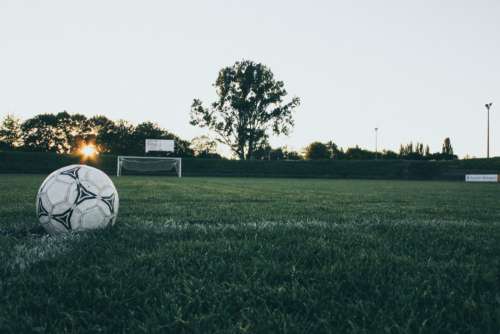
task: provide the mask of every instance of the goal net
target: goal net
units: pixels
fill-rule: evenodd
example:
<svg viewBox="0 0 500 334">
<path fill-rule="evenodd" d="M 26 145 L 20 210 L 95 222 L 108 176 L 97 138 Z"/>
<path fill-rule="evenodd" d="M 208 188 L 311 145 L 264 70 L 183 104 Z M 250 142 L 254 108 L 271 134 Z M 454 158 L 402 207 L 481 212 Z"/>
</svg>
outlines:
<svg viewBox="0 0 500 334">
<path fill-rule="evenodd" d="M 117 165 L 117 176 L 121 176 L 124 171 L 129 171 L 135 173 L 145 173 L 149 174 L 154 173 L 162 173 L 172 171 L 176 173 L 178 177 L 182 177 L 182 163 L 181 158 L 161 157 L 151 157 L 129 156 L 118 156 Z"/>
</svg>

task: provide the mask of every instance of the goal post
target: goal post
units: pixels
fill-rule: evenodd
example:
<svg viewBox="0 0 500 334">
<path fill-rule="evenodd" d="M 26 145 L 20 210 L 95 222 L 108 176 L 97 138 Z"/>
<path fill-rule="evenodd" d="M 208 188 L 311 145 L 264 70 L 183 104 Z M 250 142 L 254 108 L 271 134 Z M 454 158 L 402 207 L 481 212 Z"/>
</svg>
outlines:
<svg viewBox="0 0 500 334">
<path fill-rule="evenodd" d="M 183 177 L 182 176 L 182 158 L 166 157 L 155 157 L 133 156 L 118 156 L 117 161 L 117 176 L 121 176 L 124 170 L 136 172 L 144 172 L 148 173 L 155 172 L 166 172 L 174 170 L 179 178 Z"/>
</svg>

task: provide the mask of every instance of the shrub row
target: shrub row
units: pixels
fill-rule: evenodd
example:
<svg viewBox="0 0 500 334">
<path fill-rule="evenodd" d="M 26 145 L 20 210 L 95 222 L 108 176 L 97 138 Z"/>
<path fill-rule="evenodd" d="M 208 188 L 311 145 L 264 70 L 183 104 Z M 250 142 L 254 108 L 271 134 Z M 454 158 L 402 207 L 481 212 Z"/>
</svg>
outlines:
<svg viewBox="0 0 500 334">
<path fill-rule="evenodd" d="M 500 158 L 447 161 L 369 160 L 329 160 L 307 161 L 247 161 L 200 159 L 187 159 L 183 160 L 183 176 L 231 176 L 254 177 L 282 177 L 305 178 L 346 178 L 369 179 L 458 180 L 463 180 L 465 173 L 500 173 Z M 84 163 L 97 167 L 112 175 L 116 175 L 116 155 L 101 155 L 95 160 L 82 161 L 79 156 L 65 155 L 58 155 L 54 153 L 36 152 L 0 152 L 0 173 L 39 173 L 46 174 L 56 169 L 69 164 Z"/>
</svg>

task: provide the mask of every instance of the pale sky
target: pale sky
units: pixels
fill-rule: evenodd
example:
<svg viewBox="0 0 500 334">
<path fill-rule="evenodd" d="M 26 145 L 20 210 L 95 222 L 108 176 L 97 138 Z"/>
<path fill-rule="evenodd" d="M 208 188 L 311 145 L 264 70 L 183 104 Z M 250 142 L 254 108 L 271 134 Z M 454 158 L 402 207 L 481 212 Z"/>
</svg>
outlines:
<svg viewBox="0 0 500 334">
<path fill-rule="evenodd" d="M 302 103 L 295 116 L 296 126 L 290 137 L 273 138 L 270 143 L 300 149 L 313 141 L 333 141 L 344 147 L 357 145 L 374 150 L 374 128 L 379 127 L 379 147 L 397 150 L 400 143 L 420 141 L 430 145 L 432 151 L 440 150 L 443 139 L 449 136 L 458 155 L 484 156 L 486 148 L 486 102 L 493 102 L 491 117 L 492 155 L 500 155 L 500 0 L 489 0 L 299 1 L 207 1 L 108 1 L 50 1 L 0 0 L 0 118 L 10 112 L 24 119 L 40 113 L 55 113 L 63 110 L 88 115 L 103 114 L 112 119 L 124 119 L 137 123 L 150 119 L 187 140 L 208 132 L 189 125 L 190 104 L 195 97 L 211 103 L 215 97 L 213 84 L 220 69 L 242 59 L 248 59 L 268 65 L 290 94 L 301 97 Z"/>
</svg>

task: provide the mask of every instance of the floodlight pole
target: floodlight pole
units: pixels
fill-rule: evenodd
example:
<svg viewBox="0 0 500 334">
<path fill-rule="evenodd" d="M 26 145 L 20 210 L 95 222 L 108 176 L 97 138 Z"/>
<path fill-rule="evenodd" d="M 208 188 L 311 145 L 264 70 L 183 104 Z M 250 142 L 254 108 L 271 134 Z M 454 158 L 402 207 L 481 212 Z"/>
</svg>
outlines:
<svg viewBox="0 0 500 334">
<path fill-rule="evenodd" d="M 375 160 L 377 160 L 378 152 L 378 127 L 376 127 L 375 130 Z"/>
<path fill-rule="evenodd" d="M 485 104 L 485 106 L 487 110 L 487 158 L 490 158 L 490 109 L 492 105 L 492 102 Z"/>
</svg>

